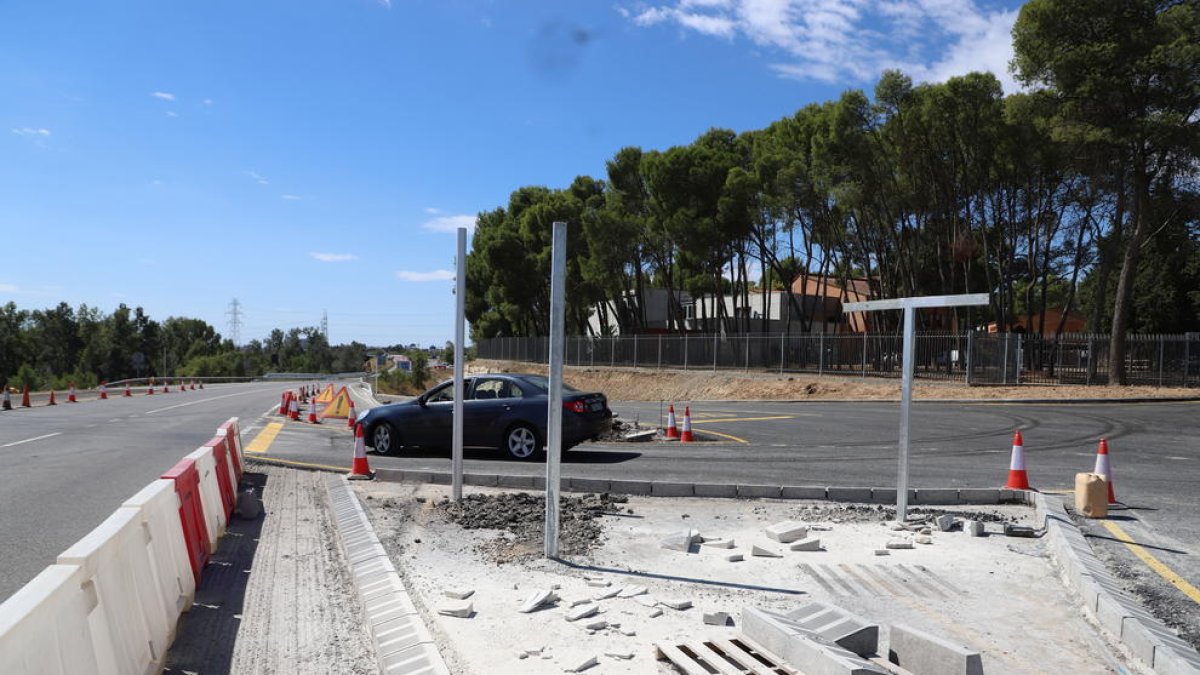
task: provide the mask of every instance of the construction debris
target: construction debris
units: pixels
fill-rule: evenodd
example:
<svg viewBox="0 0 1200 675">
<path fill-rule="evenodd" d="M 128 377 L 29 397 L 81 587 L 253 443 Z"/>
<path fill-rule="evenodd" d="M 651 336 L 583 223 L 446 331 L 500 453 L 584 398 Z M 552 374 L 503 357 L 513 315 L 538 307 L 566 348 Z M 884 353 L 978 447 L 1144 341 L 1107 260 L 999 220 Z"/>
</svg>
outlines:
<svg viewBox="0 0 1200 675">
<path fill-rule="evenodd" d="M 531 613 L 549 604 L 556 602 L 559 598 L 553 591 L 547 590 L 537 590 L 532 593 L 524 602 L 518 611 L 522 613 Z"/>
<path fill-rule="evenodd" d="M 819 551 L 823 550 L 819 538 L 812 537 L 808 537 L 792 543 L 789 545 L 789 549 L 793 551 Z"/>
<path fill-rule="evenodd" d="M 766 557 L 779 558 L 784 557 L 779 552 L 757 545 L 753 545 L 751 551 L 751 556 Z"/>
<path fill-rule="evenodd" d="M 724 626 L 728 624 L 730 616 L 727 612 L 712 612 L 703 614 L 703 623 L 710 625 Z"/>
<path fill-rule="evenodd" d="M 445 603 L 437 607 L 437 612 L 442 615 L 459 618 L 469 618 L 474 614 L 473 603 L 467 599 L 466 601 L 452 602 Z"/>
</svg>

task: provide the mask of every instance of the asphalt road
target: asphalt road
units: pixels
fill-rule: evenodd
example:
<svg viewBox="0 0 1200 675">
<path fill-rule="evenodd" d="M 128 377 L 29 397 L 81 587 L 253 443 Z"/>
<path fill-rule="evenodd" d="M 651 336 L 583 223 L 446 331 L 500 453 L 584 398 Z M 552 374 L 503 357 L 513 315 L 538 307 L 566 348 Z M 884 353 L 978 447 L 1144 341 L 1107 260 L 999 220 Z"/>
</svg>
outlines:
<svg viewBox="0 0 1200 675">
<path fill-rule="evenodd" d="M 251 422 L 278 401 L 284 384 L 208 385 L 204 390 L 112 398 L 104 401 L 81 399 L 81 403 L 0 412 L 0 602 L 7 598 L 139 490 L 212 437 L 218 425 L 234 415 Z"/>
</svg>

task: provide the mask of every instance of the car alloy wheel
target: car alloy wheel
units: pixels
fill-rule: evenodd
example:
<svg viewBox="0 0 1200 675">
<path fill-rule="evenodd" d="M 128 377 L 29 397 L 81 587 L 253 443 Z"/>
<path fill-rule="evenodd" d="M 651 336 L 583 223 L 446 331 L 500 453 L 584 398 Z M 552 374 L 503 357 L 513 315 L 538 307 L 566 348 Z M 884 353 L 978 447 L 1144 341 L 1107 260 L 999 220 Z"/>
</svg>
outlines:
<svg viewBox="0 0 1200 675">
<path fill-rule="evenodd" d="M 373 447 L 378 454 L 385 455 L 392 453 L 396 448 L 397 442 L 397 438 L 394 431 L 389 423 L 383 422 L 376 426 L 373 432 Z"/>
<path fill-rule="evenodd" d="M 510 429 L 506 437 L 506 448 L 510 455 L 517 459 L 528 459 L 534 456 L 539 446 L 538 438 L 534 430 L 527 426 L 520 425 Z"/>
</svg>

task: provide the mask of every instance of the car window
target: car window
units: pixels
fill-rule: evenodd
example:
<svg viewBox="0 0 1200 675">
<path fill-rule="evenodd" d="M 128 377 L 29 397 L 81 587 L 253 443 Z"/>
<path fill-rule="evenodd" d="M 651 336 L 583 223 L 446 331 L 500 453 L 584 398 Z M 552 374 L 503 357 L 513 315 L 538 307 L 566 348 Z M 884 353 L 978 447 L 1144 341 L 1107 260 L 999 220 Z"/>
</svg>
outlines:
<svg viewBox="0 0 1200 675">
<path fill-rule="evenodd" d="M 522 376 L 521 379 L 542 393 L 547 393 L 549 386 L 548 377 L 537 375 L 529 375 L 527 376 Z M 568 385 L 564 382 L 563 387 L 564 392 L 578 393 L 578 390 Z"/>
<path fill-rule="evenodd" d="M 454 399 L 453 382 L 447 382 L 432 390 L 426 398 L 426 402 L 431 403 L 435 403 L 452 402 Z M 469 390 L 470 380 L 464 380 L 464 391 Z"/>
<path fill-rule="evenodd" d="M 478 381 L 475 389 L 474 398 L 480 400 L 519 398 L 523 395 L 521 389 L 508 380 L 495 378 L 483 378 Z"/>
</svg>

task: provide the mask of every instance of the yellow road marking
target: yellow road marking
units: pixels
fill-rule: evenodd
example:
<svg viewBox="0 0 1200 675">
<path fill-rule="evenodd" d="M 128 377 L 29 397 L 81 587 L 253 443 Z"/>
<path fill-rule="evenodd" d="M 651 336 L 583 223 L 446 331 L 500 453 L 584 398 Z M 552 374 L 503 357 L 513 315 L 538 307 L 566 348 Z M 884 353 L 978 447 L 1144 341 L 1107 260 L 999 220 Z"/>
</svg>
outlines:
<svg viewBox="0 0 1200 675">
<path fill-rule="evenodd" d="M 267 424 L 244 450 L 245 453 L 265 454 L 270 446 L 284 426 L 282 423 L 273 422 Z"/>
<path fill-rule="evenodd" d="M 783 416 L 744 417 L 740 418 L 724 418 L 692 420 L 692 424 L 697 424 L 702 423 L 706 424 L 710 423 L 731 422 L 758 421 L 775 420 L 790 419 L 794 419 L 794 415 L 787 415 Z"/>
<path fill-rule="evenodd" d="M 712 435 L 735 441 L 740 443 L 747 444 L 747 440 L 731 435 L 709 430 L 696 430 L 696 433 Z"/>
<path fill-rule="evenodd" d="M 256 457 L 254 461 L 265 463 L 276 464 L 328 470 L 343 472 L 349 472 L 351 467 L 342 467 L 324 464 L 303 462 L 276 458 L 262 457 Z"/>
<path fill-rule="evenodd" d="M 1140 559 L 1154 571 L 1186 595 L 1196 603 L 1200 604 L 1200 590 L 1193 586 L 1143 548 L 1140 544 L 1136 543 L 1125 531 L 1112 521 L 1106 521 L 1102 524 Z"/>
</svg>

